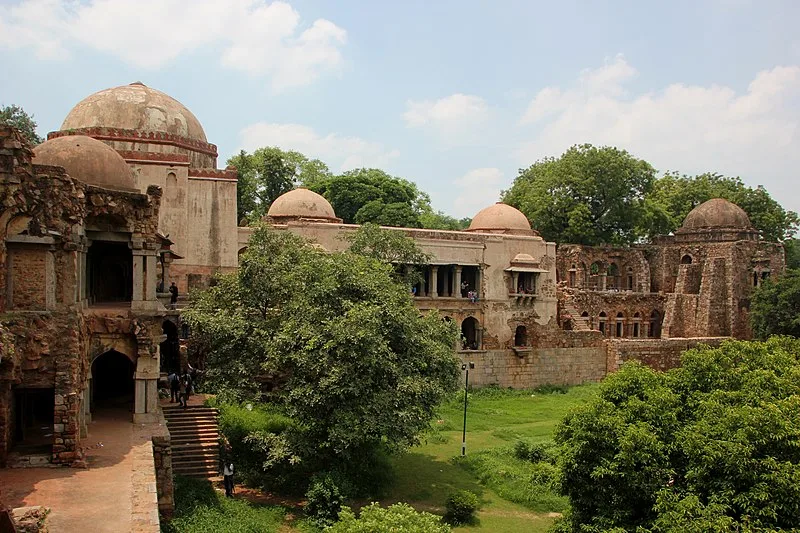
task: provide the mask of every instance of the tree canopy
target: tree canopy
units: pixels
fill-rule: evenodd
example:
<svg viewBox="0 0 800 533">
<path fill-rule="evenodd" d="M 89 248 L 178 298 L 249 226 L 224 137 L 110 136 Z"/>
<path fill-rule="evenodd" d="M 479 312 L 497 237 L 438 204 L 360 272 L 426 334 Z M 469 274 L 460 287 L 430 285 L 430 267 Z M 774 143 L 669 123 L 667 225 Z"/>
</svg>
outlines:
<svg viewBox="0 0 800 533">
<path fill-rule="evenodd" d="M 237 168 L 239 176 L 237 194 L 237 214 L 239 221 L 254 222 L 266 214 L 271 204 L 276 198 L 300 185 L 311 185 L 326 179 L 331 175 L 327 166 L 318 159 L 310 159 L 297 151 L 285 151 L 275 147 L 266 147 L 255 150 L 251 155 L 244 150 L 227 160 L 227 164 Z"/>
<path fill-rule="evenodd" d="M 342 238 L 350 243 L 350 252 L 372 258 L 395 266 L 395 278 L 407 286 L 412 286 L 422 280 L 421 272 L 418 267 L 428 264 L 433 257 L 421 249 L 417 242 L 407 236 L 399 230 L 388 230 L 372 223 L 368 223 L 361 226 L 357 231 L 346 235 Z M 397 270 L 401 268 L 405 270 Z"/>
<path fill-rule="evenodd" d="M 751 296 L 750 317 L 753 333 L 757 338 L 765 339 L 773 335 L 789 335 L 800 338 L 800 270 L 790 269 L 777 280 L 769 279 L 762 282 L 761 286 L 756 289 Z"/>
<path fill-rule="evenodd" d="M 628 152 L 611 147 L 597 147 L 586 144 L 573 146 L 558 158 L 545 158 L 520 171 L 511 188 L 503 193 L 503 201 L 519 209 L 525 214 L 545 239 L 557 242 L 593 245 L 605 243 L 614 244 L 630 244 L 642 236 L 641 226 L 646 214 L 645 201 L 655 181 L 655 170 L 646 162 L 631 156 Z"/>
<path fill-rule="evenodd" d="M 559 531 L 629 531 L 654 532 L 761 531 L 794 528 L 800 520 L 800 340 L 775 336 L 766 342 L 727 341 L 718 348 L 701 347 L 683 353 L 681 367 L 662 373 L 636 363 L 628 363 L 605 379 L 596 398 L 568 415 L 555 432 L 560 445 L 561 491 L 571 499 L 571 513 L 563 519 Z"/>
<path fill-rule="evenodd" d="M 416 443 L 419 433 L 427 427 L 439 402 L 455 387 L 459 366 L 452 349 L 456 336 L 455 327 L 434 312 L 421 316 L 414 306 L 407 287 L 393 278 L 392 266 L 370 257 L 350 252 L 324 253 L 294 234 L 274 231 L 262 226 L 256 229 L 235 273 L 220 275 L 215 285 L 196 297 L 184 315 L 196 336 L 210 347 L 207 363 L 210 384 L 240 399 L 266 400 L 281 407 L 295 423 L 269 444 L 267 464 L 300 462 L 313 469 L 356 462 L 377 448 L 402 448 Z"/>
<path fill-rule="evenodd" d="M 5 124 L 19 129 L 23 135 L 31 144 L 36 145 L 40 144 L 45 140 L 36 133 L 37 123 L 32 115 L 27 114 L 22 107 L 16 105 L 0 106 L 0 124 Z"/>
<path fill-rule="evenodd" d="M 642 227 L 642 233 L 650 237 L 671 232 L 680 227 L 685 217 L 693 208 L 710 199 L 720 197 L 735 203 L 747 213 L 753 226 L 760 231 L 767 241 L 780 242 L 793 236 L 800 222 L 797 214 L 786 210 L 772 198 L 763 186 L 752 188 L 746 186 L 739 177 L 727 177 L 714 173 L 706 173 L 694 177 L 672 173 L 668 173 L 656 180 L 648 199 L 648 226 Z"/>
<path fill-rule="evenodd" d="M 410 181 L 392 176 L 381 170 L 361 168 L 311 184 L 310 188 L 325 197 L 332 205 L 338 217 L 342 218 L 344 222 L 361 224 L 370 222 L 385 226 L 406 227 L 420 227 L 420 215 L 424 212 L 431 212 L 429 196 L 423 193 Z"/>
</svg>

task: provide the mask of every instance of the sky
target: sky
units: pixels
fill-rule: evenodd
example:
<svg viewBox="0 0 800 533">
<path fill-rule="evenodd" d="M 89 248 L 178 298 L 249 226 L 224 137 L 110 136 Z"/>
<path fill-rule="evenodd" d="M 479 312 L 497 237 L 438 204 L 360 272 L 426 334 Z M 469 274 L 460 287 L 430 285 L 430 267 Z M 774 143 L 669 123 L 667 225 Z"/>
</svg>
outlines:
<svg viewBox="0 0 800 533">
<path fill-rule="evenodd" d="M 434 208 L 456 217 L 469 217 L 498 199 L 522 169 L 545 157 L 557 157 L 573 144 L 614 145 L 650 162 L 659 172 L 674 171 L 692 175 L 710 171 L 740 177 L 750 186 L 763 185 L 785 208 L 800 211 L 800 45 L 800 3 L 795 0 L 704 0 L 659 2 L 647 0 L 524 1 L 432 0 L 295 0 L 288 2 L 251 0 L 0 0 L 0 105 L 19 104 L 38 121 L 40 135 L 57 129 L 73 105 L 96 91 L 139 80 L 178 99 L 196 115 L 220 153 L 219 166 L 238 151 L 274 145 L 323 160 L 334 172 L 372 166 L 413 181 L 431 195 Z"/>
</svg>

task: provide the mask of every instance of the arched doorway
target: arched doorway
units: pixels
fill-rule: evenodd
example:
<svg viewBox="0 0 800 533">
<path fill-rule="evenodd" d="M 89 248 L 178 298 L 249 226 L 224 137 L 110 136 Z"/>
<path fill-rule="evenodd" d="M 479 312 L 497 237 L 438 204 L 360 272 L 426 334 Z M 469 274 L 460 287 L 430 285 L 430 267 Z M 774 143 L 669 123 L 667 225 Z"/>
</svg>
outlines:
<svg viewBox="0 0 800 533">
<path fill-rule="evenodd" d="M 682 256 L 681 260 L 681 264 L 692 264 L 692 257 L 688 254 L 686 254 Z"/>
<path fill-rule="evenodd" d="M 606 333 L 606 326 L 607 316 L 605 312 L 600 312 L 598 322 L 598 328 L 601 333 L 605 335 Z"/>
<path fill-rule="evenodd" d="M 167 338 L 160 344 L 161 366 L 161 371 L 169 373 L 180 371 L 180 344 L 177 325 L 170 320 L 165 320 L 162 325 L 162 330 Z"/>
<path fill-rule="evenodd" d="M 479 335 L 479 324 L 476 318 L 472 317 L 467 317 L 462 323 L 461 328 L 463 349 L 476 350 L 480 348 Z"/>
<path fill-rule="evenodd" d="M 98 356 L 92 363 L 92 409 L 114 409 L 132 411 L 134 398 L 134 382 L 135 364 L 124 354 L 112 349 Z"/>
<path fill-rule="evenodd" d="M 661 334 L 661 318 L 660 314 L 657 310 L 653 310 L 650 316 L 649 332 L 648 333 L 649 337 L 660 338 Z"/>
</svg>

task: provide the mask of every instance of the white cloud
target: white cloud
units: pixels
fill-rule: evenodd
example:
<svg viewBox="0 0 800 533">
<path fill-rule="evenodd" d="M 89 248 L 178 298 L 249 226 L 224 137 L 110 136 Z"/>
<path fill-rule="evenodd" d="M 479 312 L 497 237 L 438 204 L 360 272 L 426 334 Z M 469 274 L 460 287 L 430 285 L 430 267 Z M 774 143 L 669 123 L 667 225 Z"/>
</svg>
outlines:
<svg viewBox="0 0 800 533">
<path fill-rule="evenodd" d="M 676 83 L 657 91 L 631 96 L 626 85 L 637 75 L 636 70 L 620 56 L 599 69 L 583 71 L 572 87 L 545 87 L 533 98 L 521 120 L 521 124 L 534 124 L 539 127 L 535 137 L 521 146 L 518 152 L 520 164 L 528 164 L 544 156 L 558 155 L 573 144 L 587 142 L 597 145 L 615 145 L 651 162 L 658 170 L 678 170 L 688 173 L 714 171 L 740 176 L 750 185 L 764 184 L 775 198 L 796 210 L 800 205 L 794 194 L 796 172 L 800 162 L 800 66 L 781 66 L 757 73 L 744 92 L 718 85 L 701 86 Z"/>
<path fill-rule="evenodd" d="M 471 170 L 461 177 L 452 182 L 456 187 L 458 194 L 453 202 L 452 214 L 458 218 L 472 217 L 480 210 L 499 200 L 501 189 L 504 184 L 503 173 L 499 168 L 478 168 Z"/>
<path fill-rule="evenodd" d="M 240 133 L 241 147 L 248 151 L 267 146 L 277 146 L 283 149 L 299 151 L 309 157 L 319 159 L 331 166 L 332 171 L 344 171 L 364 167 L 384 168 L 394 159 L 399 156 L 399 150 L 389 150 L 379 143 L 367 141 L 358 137 L 351 137 L 334 134 L 320 135 L 312 128 L 297 124 L 280 124 L 260 122 L 244 128 Z"/>
<path fill-rule="evenodd" d="M 474 140 L 480 126 L 486 122 L 490 115 L 489 108 L 485 101 L 477 96 L 458 93 L 437 100 L 407 101 L 403 118 L 407 126 L 428 129 L 448 144 L 457 144 Z"/>
<path fill-rule="evenodd" d="M 18 4 L 0 8 L 0 48 L 33 48 L 39 59 L 62 59 L 70 57 L 75 51 L 75 45 L 83 45 L 115 56 L 132 65 L 142 68 L 161 68 L 183 54 L 205 46 L 211 46 L 219 50 L 222 65 L 256 75 L 269 75 L 273 89 L 279 90 L 311 83 L 324 73 L 340 71 L 344 63 L 341 50 L 347 39 L 347 32 L 326 19 L 317 20 L 304 29 L 299 14 L 290 4 L 279 1 L 268 3 L 263 0 L 196 0 L 190 3 L 180 0 L 91 0 L 81 3 L 70 0 L 24 0 Z"/>
</svg>

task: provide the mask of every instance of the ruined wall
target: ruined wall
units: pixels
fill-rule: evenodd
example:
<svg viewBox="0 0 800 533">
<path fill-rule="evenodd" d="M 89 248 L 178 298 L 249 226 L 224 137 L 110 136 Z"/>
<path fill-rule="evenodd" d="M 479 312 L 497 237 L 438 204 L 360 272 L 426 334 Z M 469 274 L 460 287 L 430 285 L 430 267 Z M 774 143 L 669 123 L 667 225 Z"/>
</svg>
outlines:
<svg viewBox="0 0 800 533">
<path fill-rule="evenodd" d="M 694 348 L 699 345 L 718 346 L 728 338 L 712 337 L 699 338 L 647 339 L 610 339 L 606 341 L 608 345 L 607 356 L 607 368 L 609 373 L 618 370 L 623 363 L 629 361 L 638 361 L 657 370 L 666 370 L 680 366 L 680 356 L 684 351 Z"/>
<path fill-rule="evenodd" d="M 170 435 L 162 412 L 159 408 L 158 415 L 158 422 L 152 426 L 158 428 L 152 436 L 152 444 L 159 512 L 162 516 L 168 519 L 172 517 L 175 508 L 172 463 L 172 457 Z"/>
<path fill-rule="evenodd" d="M 583 319 L 588 322 L 591 329 L 600 331 L 600 323 L 604 321 L 603 333 L 604 337 L 647 337 L 660 332 L 666 300 L 666 295 L 654 293 L 619 292 L 607 291 L 591 291 L 565 288 L 561 290 L 562 305 L 571 309 L 580 316 L 585 312 L 589 315 Z M 618 335 L 617 322 L 622 324 L 622 334 Z M 605 317 L 600 316 L 605 312 Z"/>
<path fill-rule="evenodd" d="M 558 281 L 564 282 L 568 287 L 625 290 L 639 292 L 650 292 L 650 266 L 642 250 L 636 247 L 594 246 L 588 246 L 569 244 L 558 244 L 557 249 L 557 263 Z M 609 269 L 617 272 L 616 276 L 609 275 Z M 593 263 L 597 267 L 592 269 Z"/>
</svg>

